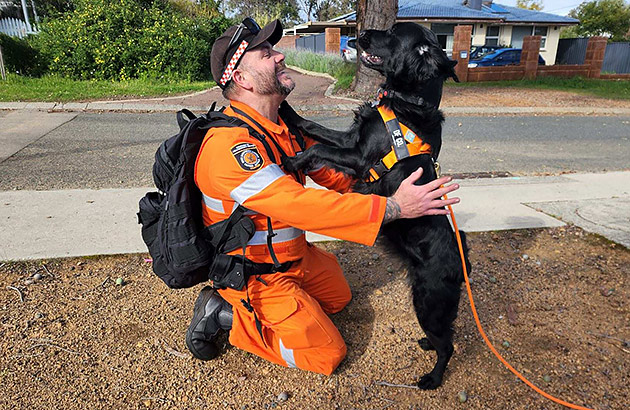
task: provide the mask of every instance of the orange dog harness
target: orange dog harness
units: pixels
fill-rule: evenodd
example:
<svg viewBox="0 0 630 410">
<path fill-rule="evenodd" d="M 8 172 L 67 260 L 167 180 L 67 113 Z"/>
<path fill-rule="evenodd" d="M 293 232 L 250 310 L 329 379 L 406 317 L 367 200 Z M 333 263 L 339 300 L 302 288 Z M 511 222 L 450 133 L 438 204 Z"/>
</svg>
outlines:
<svg viewBox="0 0 630 410">
<path fill-rule="evenodd" d="M 431 153 L 431 146 L 423 141 L 421 138 L 405 125 L 400 123 L 392 110 L 380 104 L 377 108 L 385 124 L 387 130 L 392 140 L 392 147 L 391 151 L 369 170 L 370 175 L 365 182 L 373 182 L 377 180 L 389 171 L 396 163 L 405 158 L 412 156 Z"/>
</svg>

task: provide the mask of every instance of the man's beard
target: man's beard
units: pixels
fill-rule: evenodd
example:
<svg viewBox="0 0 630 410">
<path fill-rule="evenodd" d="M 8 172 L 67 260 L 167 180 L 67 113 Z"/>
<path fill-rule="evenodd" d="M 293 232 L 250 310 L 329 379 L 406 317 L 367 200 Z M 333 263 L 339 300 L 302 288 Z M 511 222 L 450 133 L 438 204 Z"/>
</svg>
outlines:
<svg viewBox="0 0 630 410">
<path fill-rule="evenodd" d="M 264 72 L 253 70 L 252 74 L 255 78 L 257 83 L 257 92 L 262 95 L 280 95 L 285 97 L 288 96 L 295 87 L 295 82 L 291 80 L 289 85 L 284 85 L 278 78 L 278 69 L 272 73 L 270 72 Z M 282 71 L 286 67 L 281 67 Z"/>
</svg>

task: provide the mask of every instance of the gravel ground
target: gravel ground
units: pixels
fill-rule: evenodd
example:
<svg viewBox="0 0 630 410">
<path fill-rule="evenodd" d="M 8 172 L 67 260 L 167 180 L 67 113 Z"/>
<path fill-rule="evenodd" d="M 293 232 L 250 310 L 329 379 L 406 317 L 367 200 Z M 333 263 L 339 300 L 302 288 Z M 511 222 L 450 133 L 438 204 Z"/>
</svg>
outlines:
<svg viewBox="0 0 630 410">
<path fill-rule="evenodd" d="M 449 365 L 443 386 L 436 391 L 421 391 L 410 387 L 434 365 L 434 354 L 421 351 L 416 342 L 423 335 L 415 319 L 402 265 L 380 244 L 373 248 L 341 242 L 320 244 L 338 256 L 355 296 L 348 308 L 333 317 L 348 345 L 348 356 L 334 374 L 328 377 L 275 365 L 235 348 L 225 346 L 225 351 L 216 361 L 204 362 L 192 359 L 185 348 L 184 335 L 199 288 L 171 292 L 153 275 L 143 255 L 114 256 L 0 264 L 0 408 L 15 409 L 207 408 L 214 409 L 557 409 L 562 408 L 536 394 L 505 369 L 483 343 L 475 327 L 465 294 L 455 324 L 455 354 Z M 597 409 L 625 409 L 630 401 L 630 345 L 630 286 L 630 251 L 574 227 L 550 229 L 469 234 L 472 266 L 472 288 L 483 326 L 500 353 L 532 382 L 559 398 Z M 116 278 L 124 279 L 124 285 L 116 285 Z M 465 392 L 466 402 L 460 402 L 461 392 Z"/>
</svg>

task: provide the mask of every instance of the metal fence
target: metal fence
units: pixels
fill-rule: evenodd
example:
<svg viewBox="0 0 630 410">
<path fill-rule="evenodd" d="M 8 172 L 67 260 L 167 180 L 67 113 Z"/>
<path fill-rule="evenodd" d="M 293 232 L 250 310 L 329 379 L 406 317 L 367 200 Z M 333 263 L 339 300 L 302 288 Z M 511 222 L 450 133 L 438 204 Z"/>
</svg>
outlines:
<svg viewBox="0 0 630 410">
<path fill-rule="evenodd" d="M 24 38 L 30 34 L 37 34 L 39 31 L 36 24 L 28 24 L 21 20 L 14 18 L 2 18 L 0 21 L 0 32 L 8 35 L 14 37 Z"/>
<path fill-rule="evenodd" d="M 621 74 L 630 73 L 630 43 L 626 42 L 609 43 L 606 48 L 603 64 L 602 72 Z M 556 60 L 556 64 L 584 64 L 588 38 L 577 38 L 575 39 L 561 39 L 559 42 Z"/>
<path fill-rule="evenodd" d="M 305 37 L 301 37 L 296 39 L 296 49 L 303 49 L 319 53 L 326 53 L 325 33 L 321 33 Z"/>
<path fill-rule="evenodd" d="M 606 48 L 602 70 L 601 72 L 622 74 L 625 73 L 630 73 L 630 42 L 619 42 L 617 43 L 609 43 Z"/>
</svg>

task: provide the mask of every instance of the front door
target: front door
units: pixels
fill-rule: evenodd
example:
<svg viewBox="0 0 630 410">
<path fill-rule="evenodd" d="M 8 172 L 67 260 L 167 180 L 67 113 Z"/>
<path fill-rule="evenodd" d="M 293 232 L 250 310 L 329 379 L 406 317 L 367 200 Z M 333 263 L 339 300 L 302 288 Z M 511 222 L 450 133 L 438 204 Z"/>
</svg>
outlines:
<svg viewBox="0 0 630 410">
<path fill-rule="evenodd" d="M 522 48 L 523 42 L 524 37 L 527 36 L 532 35 L 532 26 L 513 26 L 512 30 L 511 45 L 512 48 Z"/>
</svg>

